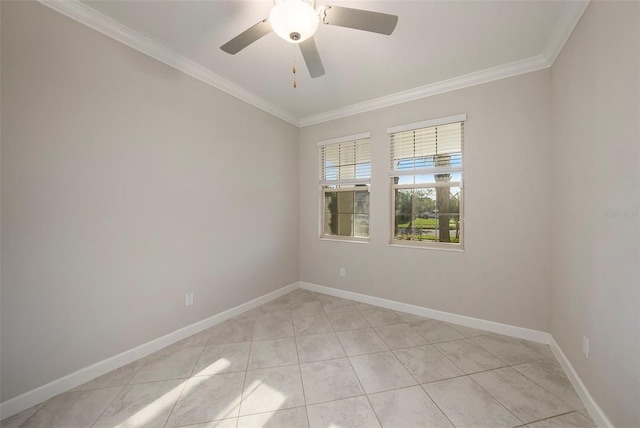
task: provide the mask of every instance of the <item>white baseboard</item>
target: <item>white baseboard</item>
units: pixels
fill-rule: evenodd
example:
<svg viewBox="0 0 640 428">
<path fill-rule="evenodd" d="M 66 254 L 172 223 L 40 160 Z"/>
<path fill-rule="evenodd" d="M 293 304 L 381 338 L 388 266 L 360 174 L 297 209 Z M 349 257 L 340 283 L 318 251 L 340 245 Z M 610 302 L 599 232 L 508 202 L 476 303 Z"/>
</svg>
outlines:
<svg viewBox="0 0 640 428">
<path fill-rule="evenodd" d="M 0 403 L 0 418 L 5 419 L 68 390 L 74 388 L 111 371 L 135 361 L 161 349 L 240 314 L 277 298 L 299 288 L 299 283 L 295 282 L 272 292 L 180 329 L 166 335 L 84 368 L 13 398 Z"/>
<path fill-rule="evenodd" d="M 598 405 L 587 389 L 570 362 L 553 337 L 551 337 L 550 343 L 550 347 L 557 360 L 558 360 L 568 377 L 571 383 L 585 406 L 586 409 L 591 417 L 598 427 L 603 428 L 613 428 L 615 427 L 603 411 Z"/>
<path fill-rule="evenodd" d="M 434 319 L 453 323 L 509 336 L 545 344 L 550 344 L 550 333 L 500 323 L 441 311 L 426 308 L 409 304 L 352 292 L 319 285 L 306 282 L 300 282 L 300 288 L 370 304 L 390 309 Z"/>
</svg>

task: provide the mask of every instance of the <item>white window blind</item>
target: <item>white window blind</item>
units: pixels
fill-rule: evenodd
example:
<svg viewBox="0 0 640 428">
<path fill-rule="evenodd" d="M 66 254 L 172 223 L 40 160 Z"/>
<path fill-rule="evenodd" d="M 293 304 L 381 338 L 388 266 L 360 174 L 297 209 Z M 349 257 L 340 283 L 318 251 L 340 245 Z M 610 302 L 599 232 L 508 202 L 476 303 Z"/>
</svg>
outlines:
<svg viewBox="0 0 640 428">
<path fill-rule="evenodd" d="M 346 185 L 365 184 L 369 183 L 371 172 L 370 149 L 369 137 L 361 139 L 330 144 L 326 144 L 319 147 L 320 151 L 319 161 L 320 181 L 320 185 Z"/>
<path fill-rule="evenodd" d="M 425 174 L 443 172 L 453 172 L 462 171 L 462 159 L 463 121 L 452 123 L 391 133 L 391 161 L 390 176 Z"/>
</svg>

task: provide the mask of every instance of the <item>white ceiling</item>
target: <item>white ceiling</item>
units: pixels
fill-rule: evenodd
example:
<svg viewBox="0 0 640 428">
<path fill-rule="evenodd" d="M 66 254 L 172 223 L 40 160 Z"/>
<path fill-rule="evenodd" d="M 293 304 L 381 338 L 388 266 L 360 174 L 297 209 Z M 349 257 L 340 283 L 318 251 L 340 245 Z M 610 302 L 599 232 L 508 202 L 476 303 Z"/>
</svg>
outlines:
<svg viewBox="0 0 640 428">
<path fill-rule="evenodd" d="M 318 4 L 330 4 L 394 14 L 400 17 L 395 32 L 388 36 L 322 24 L 314 37 L 326 71 L 325 76 L 310 79 L 298 48 L 271 33 L 235 55 L 226 54 L 218 48 L 233 37 L 268 16 L 273 1 L 67 1 L 63 2 L 43 0 L 44 4 L 292 123 L 302 126 L 470 85 L 551 66 L 588 3 L 584 1 L 371 1 L 318 0 Z M 291 68 L 296 60 L 298 88 L 293 89 Z"/>
</svg>

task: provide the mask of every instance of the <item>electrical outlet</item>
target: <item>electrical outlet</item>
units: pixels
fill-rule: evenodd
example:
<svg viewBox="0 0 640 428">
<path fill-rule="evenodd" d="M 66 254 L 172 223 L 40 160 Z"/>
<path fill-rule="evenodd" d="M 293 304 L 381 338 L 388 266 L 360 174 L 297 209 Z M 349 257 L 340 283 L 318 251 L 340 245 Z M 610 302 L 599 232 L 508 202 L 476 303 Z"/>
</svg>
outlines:
<svg viewBox="0 0 640 428">
<path fill-rule="evenodd" d="M 589 339 L 585 336 L 583 336 L 583 344 L 582 348 L 583 352 L 587 359 L 589 358 Z"/>
<path fill-rule="evenodd" d="M 340 267 L 340 277 L 346 277 L 346 270 L 343 266 L 341 269 Z"/>
<path fill-rule="evenodd" d="M 194 301 L 194 293 L 192 292 L 190 293 L 185 294 L 185 306 L 189 306 L 193 305 Z"/>
</svg>

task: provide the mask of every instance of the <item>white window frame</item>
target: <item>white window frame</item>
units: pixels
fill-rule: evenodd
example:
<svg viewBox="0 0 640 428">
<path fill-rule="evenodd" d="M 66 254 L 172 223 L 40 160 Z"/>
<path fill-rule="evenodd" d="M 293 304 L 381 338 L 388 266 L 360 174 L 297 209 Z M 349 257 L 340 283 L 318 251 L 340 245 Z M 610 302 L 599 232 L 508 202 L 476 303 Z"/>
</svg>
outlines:
<svg viewBox="0 0 640 428">
<path fill-rule="evenodd" d="M 319 239 L 324 240 L 362 243 L 366 243 L 370 242 L 370 233 L 368 237 L 337 235 L 324 235 L 325 213 L 325 192 L 353 192 L 366 190 L 370 194 L 370 173 L 368 178 L 361 178 L 329 180 L 321 176 L 319 180 L 319 218 L 318 229 Z M 370 132 L 366 132 L 357 134 L 341 137 L 320 141 L 317 143 L 319 159 L 320 175 L 322 174 L 321 157 L 321 148 L 325 146 L 354 142 L 362 140 L 369 140 L 369 151 L 370 149 Z M 369 206 L 369 232 L 371 229 L 371 220 L 370 203 Z M 357 187 L 364 184 L 367 187 Z M 370 154 L 369 156 L 369 164 L 371 164 Z"/>
<path fill-rule="evenodd" d="M 391 168 L 389 173 L 390 181 L 390 235 L 389 242 L 391 246 L 458 251 L 464 251 L 464 221 L 465 217 L 464 206 L 464 135 L 463 131 L 461 145 L 461 166 L 453 166 L 418 168 L 408 171 L 398 171 Z M 395 204 L 396 206 L 395 195 L 397 189 L 434 189 L 438 187 L 460 187 L 459 212 L 459 243 L 406 240 L 395 239 Z M 418 122 L 387 128 L 387 133 L 391 141 L 391 135 L 396 133 L 457 123 L 466 121 L 466 114 L 460 114 L 436 119 Z M 441 173 L 459 173 L 461 178 L 459 181 L 407 184 L 395 184 L 394 180 L 396 177 L 438 174 Z M 391 146 L 389 156 L 393 156 Z"/>
</svg>

